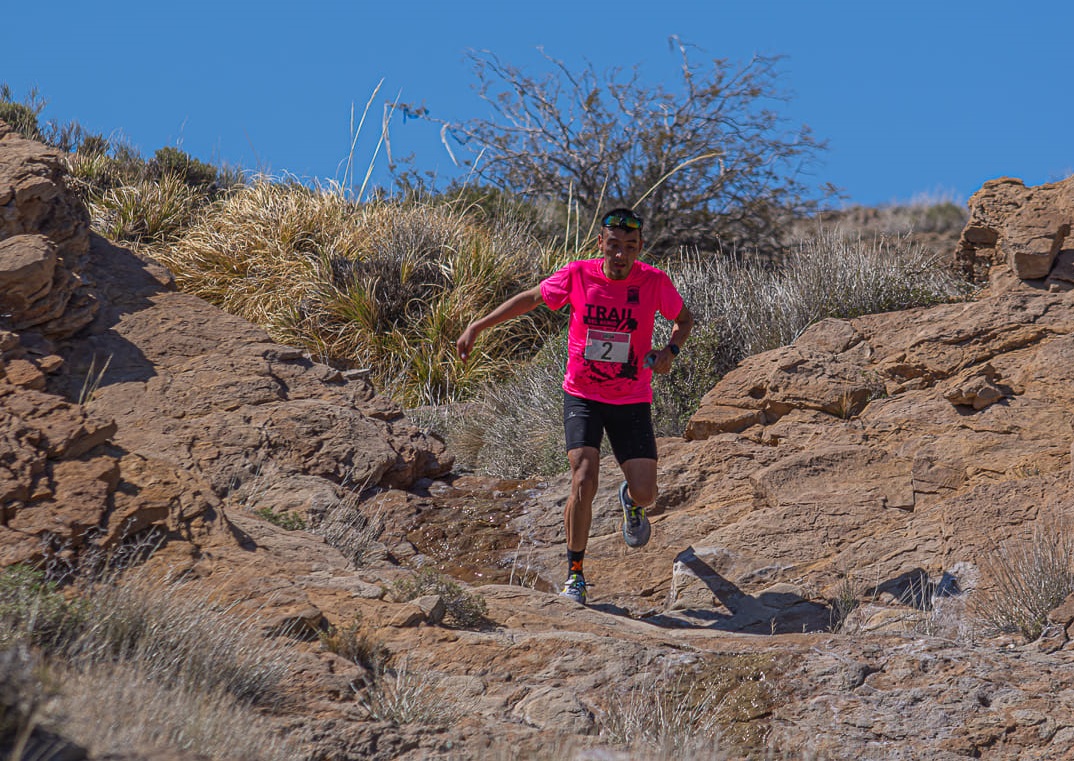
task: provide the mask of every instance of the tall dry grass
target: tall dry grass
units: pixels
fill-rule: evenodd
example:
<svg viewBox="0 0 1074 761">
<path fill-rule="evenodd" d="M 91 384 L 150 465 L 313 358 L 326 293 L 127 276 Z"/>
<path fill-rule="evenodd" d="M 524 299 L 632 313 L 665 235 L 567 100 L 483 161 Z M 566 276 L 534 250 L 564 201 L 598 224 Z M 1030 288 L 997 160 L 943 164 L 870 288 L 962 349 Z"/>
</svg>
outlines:
<svg viewBox="0 0 1074 761">
<path fill-rule="evenodd" d="M 457 358 L 454 342 L 468 323 L 577 255 L 592 255 L 592 241 L 583 240 L 581 220 L 560 235 L 548 236 L 548 217 L 507 194 L 484 196 L 471 189 L 452 198 L 377 199 L 358 204 L 340 190 L 260 177 L 221 190 L 204 184 L 211 175 L 176 151 L 162 152 L 130 179 L 131 158 L 88 151 L 73 162 L 90 180 L 94 224 L 106 233 L 143 247 L 173 270 L 180 287 L 266 329 L 274 340 L 304 348 L 316 359 L 343 368 L 368 368 L 378 389 L 410 409 L 418 422 L 448 438 L 463 463 L 495 475 L 517 477 L 562 470 L 559 385 L 565 316 L 540 309 L 485 332 L 466 364 Z M 815 228 L 775 267 L 755 266 L 732 257 L 693 252 L 663 261 L 698 320 L 689 344 L 668 376 L 655 379 L 654 417 L 659 435 L 679 435 L 704 393 L 744 357 L 789 343 L 815 320 L 921 306 L 960 297 L 966 289 L 931 252 L 908 234 L 859 236 L 833 228 Z M 961 220 L 956 204 L 920 202 L 904 208 L 857 213 L 862 230 L 902 229 L 913 222 L 946 233 Z M 669 329 L 661 320 L 654 340 L 665 342 Z"/>
<path fill-rule="evenodd" d="M 252 619 L 182 586 L 135 572 L 123 579 L 112 572 L 92 579 L 82 578 L 64 592 L 37 570 L 18 565 L 0 572 L 0 654 L 0 667 L 6 679 L 19 679 L 19 700 L 0 700 L 0 746 L 10 734 L 45 729 L 88 749 L 96 757 L 138 751 L 182 750 L 209 759 L 253 758 L 282 760 L 294 758 L 295 749 L 261 713 L 279 703 L 290 666 L 282 647 L 263 636 Z"/>
<path fill-rule="evenodd" d="M 155 255 L 175 272 L 179 286 L 267 329 L 274 339 L 308 349 L 315 358 L 350 367 L 370 368 L 377 386 L 408 407 L 466 398 L 475 388 L 505 375 L 539 346 L 554 317 L 534 315 L 486 332 L 466 364 L 458 360 L 453 344 L 466 325 L 513 293 L 536 283 L 556 262 L 557 253 L 532 236 L 523 223 L 502 219 L 481 220 L 454 203 L 376 201 L 358 204 L 337 192 L 262 179 L 234 192 L 207 211 L 181 238 Z"/>
<path fill-rule="evenodd" d="M 844 318 L 940 303 L 966 297 L 970 286 L 955 276 L 934 253 L 907 237 L 862 239 L 835 229 L 820 229 L 797 246 L 781 268 L 771 269 L 730 258 L 688 253 L 664 264 L 696 318 L 695 329 L 669 375 L 655 377 L 653 415 L 658 435 L 679 436 L 704 395 L 727 372 L 746 357 L 791 343 L 806 327 L 827 316 Z M 536 359 L 500 385 L 484 389 L 473 403 L 448 410 L 421 411 L 414 419 L 443 434 L 463 464 L 499 477 L 517 478 L 557 472 L 567 465 L 562 452 L 561 387 L 566 345 L 562 336 L 548 342 Z M 659 319 L 653 345 L 660 345 L 669 338 L 671 324 Z"/>
</svg>

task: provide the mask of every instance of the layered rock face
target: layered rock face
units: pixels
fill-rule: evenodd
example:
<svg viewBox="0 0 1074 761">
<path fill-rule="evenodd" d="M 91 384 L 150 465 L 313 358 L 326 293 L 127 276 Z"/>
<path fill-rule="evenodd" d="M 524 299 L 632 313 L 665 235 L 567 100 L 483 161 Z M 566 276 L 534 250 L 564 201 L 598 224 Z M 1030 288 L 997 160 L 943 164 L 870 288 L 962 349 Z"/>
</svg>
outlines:
<svg viewBox="0 0 1074 761">
<path fill-rule="evenodd" d="M 416 480 L 446 474 L 452 463 L 442 444 L 406 424 L 399 409 L 376 394 L 364 376 L 348 376 L 313 361 L 295 349 L 273 344 L 264 332 L 201 301 L 175 291 L 168 271 L 90 233 L 85 205 L 65 187 L 66 161 L 57 151 L 21 138 L 0 122 L 0 438 L 4 443 L 0 461 L 0 564 L 40 560 L 58 553 L 71 561 L 89 541 L 105 550 L 152 530 L 188 545 L 183 553 L 198 556 L 200 543 L 227 523 L 218 508 L 241 493 L 245 504 L 276 510 L 309 507 L 309 502 L 341 500 L 368 487 L 406 488 Z"/>
<path fill-rule="evenodd" d="M 0 314 L 17 330 L 33 329 L 49 338 L 69 336 L 87 324 L 94 316 L 97 304 L 93 294 L 81 282 L 77 272 L 89 247 L 89 219 L 85 207 L 73 196 L 64 190 L 65 165 L 55 152 L 38 143 L 24 139 L 0 121 L 0 153 L 5 157 L 0 166 Z"/>
</svg>

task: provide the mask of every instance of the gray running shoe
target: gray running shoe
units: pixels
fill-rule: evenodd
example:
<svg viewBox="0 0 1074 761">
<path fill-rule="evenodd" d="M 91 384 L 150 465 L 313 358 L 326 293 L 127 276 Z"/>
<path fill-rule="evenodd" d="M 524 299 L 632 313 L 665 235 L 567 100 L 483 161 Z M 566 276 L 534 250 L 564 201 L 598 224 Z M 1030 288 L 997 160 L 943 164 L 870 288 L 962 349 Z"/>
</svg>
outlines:
<svg viewBox="0 0 1074 761">
<path fill-rule="evenodd" d="M 624 513 L 622 532 L 627 545 L 634 548 L 641 547 L 648 543 L 651 535 L 650 522 L 646 516 L 644 507 L 635 505 L 628 494 L 628 484 L 624 480 L 619 490 L 619 497 Z"/>
<path fill-rule="evenodd" d="M 586 589 L 586 583 L 582 575 L 577 573 L 570 574 L 560 595 L 580 604 L 585 605 L 587 596 Z"/>
</svg>

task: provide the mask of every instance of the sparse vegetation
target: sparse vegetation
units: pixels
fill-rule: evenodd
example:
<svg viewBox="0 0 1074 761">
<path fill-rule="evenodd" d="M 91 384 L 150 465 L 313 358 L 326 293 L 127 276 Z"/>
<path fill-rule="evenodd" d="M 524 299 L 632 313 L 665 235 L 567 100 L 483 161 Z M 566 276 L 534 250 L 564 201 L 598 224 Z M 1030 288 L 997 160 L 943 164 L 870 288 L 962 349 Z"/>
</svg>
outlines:
<svg viewBox="0 0 1074 761">
<path fill-rule="evenodd" d="M 441 679 L 433 674 L 413 671 L 409 666 L 409 659 L 404 657 L 401 664 L 395 668 L 385 666 L 377 671 L 371 683 L 363 690 L 357 690 L 359 703 L 371 718 L 381 721 L 387 721 L 397 725 L 418 724 L 441 727 L 453 724 L 462 713 L 462 708 L 441 688 Z"/>
<path fill-rule="evenodd" d="M 676 360 L 672 373 L 654 380 L 654 421 L 659 435 L 679 435 L 703 396 L 730 368 L 748 356 L 791 343 L 808 325 L 827 317 L 850 318 L 866 314 L 941 303 L 967 295 L 967 286 L 951 274 L 930 251 L 907 238 L 862 240 L 847 237 L 838 230 L 822 230 L 801 242 L 782 268 L 770 269 L 730 258 L 706 256 L 695 251 L 664 263 L 698 320 L 686 350 Z M 566 460 L 561 451 L 561 381 L 566 339 L 561 334 L 508 382 L 487 389 L 471 404 L 454 412 L 451 420 L 424 410 L 417 419 L 441 432 L 462 462 L 499 477 L 519 477 L 565 469 Z M 653 342 L 658 345 L 668 339 L 669 325 L 659 320 Z M 860 410 L 848 401 L 847 413 Z"/>
<path fill-rule="evenodd" d="M 459 584 L 432 567 L 424 567 L 411 576 L 405 577 L 394 583 L 391 591 L 394 598 L 401 601 L 408 601 L 427 595 L 439 595 L 445 604 L 447 619 L 456 625 L 462 627 L 473 627 L 484 623 L 487 606 L 483 597 L 476 593 L 466 590 Z"/>
<path fill-rule="evenodd" d="M 290 511 L 276 511 L 269 507 L 264 507 L 253 511 L 255 515 L 273 524 L 290 531 L 297 530 L 305 530 L 307 526 L 305 518 L 301 514 Z"/>
<path fill-rule="evenodd" d="M 253 709 L 275 704 L 288 664 L 281 651 L 235 611 L 197 595 L 186 593 L 181 585 L 136 576 L 121 582 L 114 576 L 75 580 L 71 592 L 63 593 L 40 570 L 17 565 L 0 571 L 0 640 L 5 655 L 0 664 L 21 685 L 16 699 L 4 697 L 5 732 L 18 734 L 43 725 L 99 754 L 116 753 L 134 746 L 194 750 L 210 759 L 232 758 L 240 742 L 243 756 L 270 759 L 292 758 L 290 748 Z M 115 712 L 116 705 L 126 706 L 121 715 Z M 49 695 L 47 711 L 42 698 Z"/>
<path fill-rule="evenodd" d="M 28 139 L 42 141 L 44 137 L 39 125 L 39 116 L 47 104 L 41 97 L 36 88 L 31 89 L 21 101 L 16 100 L 13 92 L 7 83 L 0 83 L 0 118 L 22 136 Z"/>
<path fill-rule="evenodd" d="M 776 658 L 765 654 L 723 656 L 697 663 L 682 663 L 666 666 L 661 673 L 653 673 L 635 683 L 630 690 L 610 688 L 601 698 L 597 724 L 602 737 L 618 746 L 626 746 L 633 757 L 650 758 L 718 759 L 766 757 L 765 752 L 770 751 L 764 721 L 755 721 L 769 714 L 778 697 L 774 679 L 783 668 Z"/>
<path fill-rule="evenodd" d="M 680 115 L 690 127 L 678 142 L 650 142 L 645 136 L 659 124 L 608 127 L 620 139 L 662 146 L 662 159 L 632 154 L 607 186 L 568 181 L 567 197 L 546 177 L 524 193 L 508 180 L 538 169 L 526 163 L 526 130 L 513 136 L 490 123 L 473 122 L 464 129 L 504 151 L 484 165 L 500 188 L 466 187 L 445 195 L 356 203 L 337 187 L 322 188 L 259 177 L 244 183 L 240 173 L 208 165 L 173 147 L 162 148 L 147 162 L 118 140 L 53 127 L 56 144 L 69 144 L 72 171 L 100 232 L 121 242 L 147 249 L 175 272 L 179 286 L 263 327 L 275 340 L 307 349 L 313 357 L 341 368 L 368 368 L 376 387 L 415 412 L 416 419 L 447 439 L 462 464 L 487 473 L 513 477 L 561 471 L 559 374 L 563 361 L 563 315 L 540 310 L 482 333 L 477 349 L 464 365 L 456 355 L 454 341 L 468 322 L 575 256 L 589 256 L 592 230 L 583 218 L 607 199 L 649 189 L 649 230 L 668 237 L 662 259 L 699 320 L 687 350 L 655 385 L 654 415 L 660 436 L 679 434 L 705 391 L 745 356 L 786 344 L 815 320 L 918 306 L 957 297 L 965 291 L 929 251 L 902 234 L 907 224 L 944 232 L 957 222 L 958 208 L 948 200 L 932 205 L 927 199 L 874 215 L 845 213 L 838 218 L 880 234 L 870 240 L 822 226 L 769 267 L 720 253 L 708 223 L 755 212 L 759 219 L 734 222 L 743 230 L 790 215 L 801 221 L 803 187 L 791 173 L 779 179 L 783 199 L 753 205 L 748 168 L 767 158 L 812 155 L 821 145 L 810 140 L 786 145 L 770 133 L 776 122 L 751 110 L 774 93 L 776 60 L 759 58 L 733 73 L 726 61 L 698 68 L 690 45 L 679 44 L 684 73 L 691 72 L 689 107 Z M 771 138 L 750 150 L 701 159 L 714 137 L 689 110 L 717 101 L 754 118 L 748 129 Z M 477 58 L 485 85 L 530 82 L 532 77 L 491 57 Z M 697 215 L 668 203 L 721 167 L 721 184 L 696 196 Z M 7 107 L 36 120 L 44 103 L 34 94 L 20 105 L 0 90 Z M 671 96 L 654 89 L 630 109 L 654 108 Z M 541 85 L 566 96 L 568 80 Z M 728 81 L 756 85 L 741 92 L 724 88 Z M 507 110 L 539 107 L 523 97 Z M 733 162 L 737 179 L 729 185 L 723 170 Z M 600 81 L 598 73 L 586 68 L 580 81 Z M 561 62 L 547 59 L 559 76 L 569 74 Z M 743 242 L 743 251 L 763 247 L 757 239 Z M 665 340 L 667 327 L 660 323 L 655 341 Z M 583 149 L 572 145 L 566 152 L 577 160 Z M 718 196 L 723 212 L 709 209 Z M 679 220 L 692 231 L 675 232 Z"/>
<path fill-rule="evenodd" d="M 991 628 L 1002 632 L 1020 633 L 1028 642 L 1039 638 L 1047 624 L 1047 614 L 1074 592 L 1074 535 L 1068 522 L 1048 519 L 1035 526 L 1031 536 L 1004 544 L 982 561 L 983 586 L 976 594 L 973 609 L 976 615 Z"/>
<path fill-rule="evenodd" d="M 656 752 L 663 758 L 688 757 L 703 750 L 713 753 L 712 758 L 727 758 L 727 754 L 719 752 L 720 727 L 716 713 L 723 693 L 696 679 L 697 675 L 686 667 L 676 672 L 653 676 L 632 688 L 625 694 L 611 693 L 607 695 L 598 722 L 602 738 L 615 745 L 626 746 L 636 751 Z"/>
<path fill-rule="evenodd" d="M 360 507 L 358 497 L 360 488 L 346 498 L 334 501 L 322 513 L 311 517 L 308 528 L 313 533 L 324 538 L 328 544 L 340 551 L 355 567 L 361 567 L 379 548 L 377 541 L 383 529 L 382 521 L 379 515 L 369 515 Z"/>
<path fill-rule="evenodd" d="M 850 574 L 843 573 L 837 585 L 834 596 L 829 601 L 830 620 L 829 627 L 830 631 L 837 632 L 842 631 L 851 614 L 860 606 L 858 584 Z"/>
<path fill-rule="evenodd" d="M 355 663 L 374 673 L 379 673 L 385 668 L 390 658 L 390 653 L 383 643 L 366 630 L 360 616 L 356 616 L 349 624 L 343 627 L 333 626 L 320 633 L 319 638 L 323 648 Z"/>
</svg>

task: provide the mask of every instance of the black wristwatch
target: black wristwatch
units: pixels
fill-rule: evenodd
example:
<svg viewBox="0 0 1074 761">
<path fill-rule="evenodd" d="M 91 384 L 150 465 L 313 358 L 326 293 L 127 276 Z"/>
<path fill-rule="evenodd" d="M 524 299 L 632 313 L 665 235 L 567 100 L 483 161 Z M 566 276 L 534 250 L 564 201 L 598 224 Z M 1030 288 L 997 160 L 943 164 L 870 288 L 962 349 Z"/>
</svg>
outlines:
<svg viewBox="0 0 1074 761">
<path fill-rule="evenodd" d="M 673 343 L 669 343 L 666 347 L 671 352 L 674 357 L 678 356 L 680 352 L 680 347 Z"/>
</svg>

